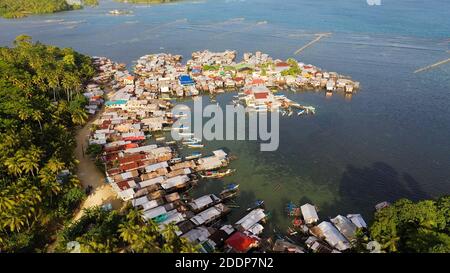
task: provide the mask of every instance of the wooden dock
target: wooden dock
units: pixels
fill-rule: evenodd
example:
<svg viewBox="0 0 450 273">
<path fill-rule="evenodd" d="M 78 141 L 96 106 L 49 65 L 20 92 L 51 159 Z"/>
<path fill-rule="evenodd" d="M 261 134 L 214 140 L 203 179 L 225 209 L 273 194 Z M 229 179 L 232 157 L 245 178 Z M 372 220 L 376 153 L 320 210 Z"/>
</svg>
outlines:
<svg viewBox="0 0 450 273">
<path fill-rule="evenodd" d="M 323 33 L 319 34 L 315 34 L 317 37 L 313 40 L 307 44 L 300 48 L 294 52 L 294 55 L 297 55 L 307 48 L 318 42 L 323 38 L 331 35 L 331 33 Z"/>
<path fill-rule="evenodd" d="M 416 70 L 415 69 L 414 73 L 418 73 L 428 70 L 432 69 L 445 64 L 450 62 L 450 58 L 447 59 L 433 64 L 432 64 Z"/>
</svg>

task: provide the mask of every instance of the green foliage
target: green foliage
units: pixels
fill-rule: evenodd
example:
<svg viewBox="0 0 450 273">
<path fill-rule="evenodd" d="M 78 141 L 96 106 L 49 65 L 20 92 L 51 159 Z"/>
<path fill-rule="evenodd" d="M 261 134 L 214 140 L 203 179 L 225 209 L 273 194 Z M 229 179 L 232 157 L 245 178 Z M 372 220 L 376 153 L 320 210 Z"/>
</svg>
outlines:
<svg viewBox="0 0 450 273">
<path fill-rule="evenodd" d="M 282 76 L 289 76 L 287 75 L 293 76 L 297 76 L 301 74 L 302 72 L 302 71 L 298 65 L 298 62 L 294 59 L 291 58 L 287 60 L 287 62 L 290 66 L 290 68 L 283 71 L 281 73 Z"/>
<path fill-rule="evenodd" d="M 216 71 L 220 69 L 220 65 L 203 65 L 202 68 L 203 71 Z"/>
<path fill-rule="evenodd" d="M 440 198 L 436 201 L 432 200 L 426 200 L 415 203 L 405 199 L 399 200 L 392 205 L 377 212 L 373 223 L 370 229 L 371 237 L 381 243 L 383 248 L 390 252 L 450 252 L 450 247 L 449 224 L 450 196 Z"/>
<path fill-rule="evenodd" d="M 58 235 L 58 244 L 57 251 L 61 252 L 65 252 L 66 250 L 67 243 L 73 241 L 80 243 L 81 251 L 90 253 L 94 252 L 109 253 L 116 252 L 120 249 L 119 232 L 119 225 L 126 219 L 116 211 L 109 211 L 105 210 L 100 207 L 95 207 L 86 210 L 81 218 L 73 223 L 65 227 Z"/>
<path fill-rule="evenodd" d="M 140 212 L 132 208 L 121 214 L 116 211 L 107 211 L 99 207 L 95 207 L 87 210 L 79 220 L 67 226 L 60 232 L 58 240 L 59 240 L 57 251 L 62 252 L 67 251 L 67 243 L 73 241 L 77 241 L 80 245 L 82 252 L 109 253 L 124 250 L 129 252 L 142 253 L 155 253 L 164 252 L 168 253 L 179 252 L 198 252 L 198 248 L 175 234 L 175 225 L 170 225 L 161 232 L 153 221 L 145 222 Z"/>
<path fill-rule="evenodd" d="M 86 151 L 91 157 L 96 158 L 103 153 L 103 149 L 102 145 L 96 144 L 92 144 L 90 145 L 89 145 Z"/>
<path fill-rule="evenodd" d="M 54 13 L 54 12 L 71 10 L 81 8 L 76 5 L 70 5 L 64 0 L 0 0 L 0 16 L 7 18 L 19 18 L 27 16 L 29 14 L 37 14 Z"/>
<path fill-rule="evenodd" d="M 84 97 L 80 95 L 81 87 L 95 74 L 90 58 L 67 48 L 63 49 L 32 42 L 29 36 L 22 35 L 16 38 L 13 48 L 0 48 L 0 111 L 0 249 L 9 252 L 31 250 L 42 246 L 49 235 L 48 227 L 70 215 L 81 199 L 79 182 L 76 177 L 70 176 L 64 184 L 57 180 L 57 175 L 64 169 L 74 170 L 76 162 L 73 151 L 76 145 L 73 133 L 75 126 L 84 122 Z"/>
</svg>

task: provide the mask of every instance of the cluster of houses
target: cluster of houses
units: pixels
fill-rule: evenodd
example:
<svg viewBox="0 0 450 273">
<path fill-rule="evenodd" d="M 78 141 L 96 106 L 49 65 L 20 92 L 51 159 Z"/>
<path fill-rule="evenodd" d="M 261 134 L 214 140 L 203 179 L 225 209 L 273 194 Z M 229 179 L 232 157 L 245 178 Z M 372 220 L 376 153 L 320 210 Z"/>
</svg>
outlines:
<svg viewBox="0 0 450 273">
<path fill-rule="evenodd" d="M 290 215 L 296 217 L 293 223 L 294 227 L 289 229 L 291 235 L 295 235 L 300 232 L 300 240 L 309 251 L 316 253 L 338 253 L 347 251 L 355 246 L 357 238 L 356 233 L 359 228 L 364 231 L 368 228 L 366 223 L 360 214 L 349 214 L 346 216 L 338 215 L 328 221 L 323 221 L 318 224 L 319 220 L 316 207 L 310 204 L 304 204 L 298 208 L 293 206 L 289 209 Z M 304 248 L 294 243 L 294 244 L 284 239 L 279 239 L 274 247 L 274 251 L 283 252 L 307 252 Z"/>
<path fill-rule="evenodd" d="M 245 252 L 258 245 L 261 240 L 258 236 L 263 230 L 261 223 L 267 217 L 262 208 L 256 208 L 232 225 L 222 223 L 221 219 L 232 210 L 227 204 L 234 195 L 229 193 L 239 191 L 236 185 L 217 194 L 208 194 L 195 199 L 186 194 L 189 189 L 197 184 L 200 178 L 210 172 L 216 171 L 228 165 L 230 158 L 224 150 L 213 151 L 211 155 L 195 157 L 178 157 L 177 146 L 167 142 L 154 144 L 152 134 L 171 127 L 176 118 L 171 113 L 171 102 L 160 98 L 160 93 L 140 85 L 141 78 L 135 78 L 125 70 L 116 66 L 104 58 L 94 59 L 98 66 L 101 85 L 111 89 L 110 100 L 106 101 L 104 111 L 94 120 L 88 144 L 102 146 L 101 160 L 104 166 L 107 182 L 116 192 L 121 199 L 142 211 L 142 217 L 147 221 L 155 221 L 161 230 L 168 224 L 178 225 L 177 234 L 191 242 L 200 245 L 203 252 L 212 252 L 219 249 L 234 252 Z M 147 61 L 151 60 L 155 66 L 145 66 L 143 62 L 138 62 L 137 70 L 146 77 L 143 83 L 149 83 L 148 77 L 163 72 L 162 76 L 171 77 L 172 73 L 177 73 L 177 57 L 169 55 L 154 55 L 145 57 Z M 164 69 L 161 64 L 174 64 L 173 68 Z M 88 85 L 86 93 L 93 92 L 94 86 Z"/>
<path fill-rule="evenodd" d="M 357 88 L 356 83 L 335 73 L 326 73 L 315 67 L 296 62 L 276 60 L 260 52 L 244 54 L 244 61 L 236 63 L 236 51 L 212 52 L 206 50 L 193 53 L 186 65 L 181 64 L 182 56 L 161 53 L 143 56 L 136 62 L 133 75 L 122 65 L 102 57 L 94 57 L 93 61 L 98 73 L 87 86 L 84 95 L 90 100 L 86 110 L 93 115 L 104 105 L 104 111 L 94 120 L 89 140 L 89 145 L 102 145 L 101 160 L 104 166 L 107 181 L 122 200 L 141 210 L 144 219 L 155 221 L 162 230 L 169 223 L 178 226 L 177 234 L 191 242 L 201 245 L 203 252 L 212 252 L 219 249 L 229 252 L 246 252 L 259 246 L 262 241 L 259 236 L 265 228 L 261 225 L 268 216 L 260 205 L 248 210 L 241 219 L 233 224 L 223 224 L 222 218 L 232 211 L 227 202 L 238 192 L 238 185 L 230 185 L 219 194 L 208 194 L 195 199 L 188 196 L 188 190 L 193 187 L 203 178 L 216 178 L 229 173 L 220 170 L 228 165 L 230 157 L 224 150 L 217 150 L 207 156 L 196 155 L 179 157 L 177 141 L 159 141 L 154 135 L 162 131 L 170 131 L 177 118 L 171 112 L 171 98 L 198 95 L 200 91 L 214 93 L 220 92 L 227 88 L 243 87 L 237 97 L 248 106 L 258 111 L 270 111 L 280 108 L 298 108 L 302 112 L 314 112 L 314 108 L 299 105 L 281 95 L 274 95 L 270 87 L 298 86 L 302 83 L 310 84 L 319 81 L 319 87 L 328 87 L 328 82 L 333 81 L 337 87 L 347 91 L 347 84 Z M 333 224 L 326 222 L 313 226 L 319 219 L 309 204 L 301 207 L 307 231 L 313 235 L 307 239 L 307 244 L 314 252 L 334 251 L 344 251 L 350 247 L 356 227 L 365 227 L 364 221 L 357 215 L 339 216 L 332 220 Z M 275 245 L 282 249 L 288 242 L 277 241 Z M 303 251 L 291 244 L 290 248 L 297 252 Z M 109 98 L 104 101 L 106 88 Z"/>
</svg>

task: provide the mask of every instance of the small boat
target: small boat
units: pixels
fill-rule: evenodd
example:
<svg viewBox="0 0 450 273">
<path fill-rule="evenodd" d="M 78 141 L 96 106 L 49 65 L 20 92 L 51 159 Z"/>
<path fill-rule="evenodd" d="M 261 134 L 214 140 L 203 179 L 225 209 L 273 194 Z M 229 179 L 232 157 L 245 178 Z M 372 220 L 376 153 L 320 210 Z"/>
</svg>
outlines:
<svg viewBox="0 0 450 273">
<path fill-rule="evenodd" d="M 189 137 L 195 135 L 193 133 L 183 132 L 179 133 L 180 136 L 185 136 Z"/>
<path fill-rule="evenodd" d="M 168 145 L 172 145 L 176 144 L 176 141 L 167 141 L 166 144 Z"/>
<path fill-rule="evenodd" d="M 188 128 L 190 127 L 186 126 L 181 125 L 180 127 L 172 127 L 172 130 L 185 130 L 190 129 Z"/>
<path fill-rule="evenodd" d="M 238 192 L 239 186 L 239 184 L 231 183 L 232 184 L 227 184 L 225 188 L 221 191 L 220 196 L 223 199 L 227 199 L 236 196 Z"/>
<path fill-rule="evenodd" d="M 247 207 L 247 211 L 250 211 L 255 209 L 258 208 L 262 207 L 264 205 L 264 201 L 262 200 L 256 200 L 248 209 Z"/>
<path fill-rule="evenodd" d="M 196 152 L 190 155 L 185 157 L 186 160 L 196 159 L 200 157 L 201 157 L 202 153 L 198 152 Z"/>
<path fill-rule="evenodd" d="M 305 112 L 304 108 L 303 110 L 298 111 L 297 115 L 299 116 L 304 114 Z"/>
<path fill-rule="evenodd" d="M 173 164 L 178 163 L 182 161 L 182 158 L 174 158 L 168 161 Z"/>
<path fill-rule="evenodd" d="M 293 115 L 293 111 L 289 111 L 288 114 L 288 116 L 292 116 Z"/>
<path fill-rule="evenodd" d="M 235 170 L 233 169 L 228 169 L 224 171 L 208 171 L 204 173 L 206 174 L 201 174 L 199 175 L 203 178 L 221 178 L 228 175 L 232 174 Z"/>
<path fill-rule="evenodd" d="M 187 114 L 178 114 L 173 116 L 176 118 L 182 118 L 187 117 Z"/>
<path fill-rule="evenodd" d="M 181 142 L 186 145 L 191 144 L 196 144 L 201 142 L 201 140 L 197 138 L 193 138 L 189 139 L 186 139 L 188 140 Z"/>
<path fill-rule="evenodd" d="M 188 144 L 188 147 L 191 148 L 202 148 L 205 146 L 202 144 Z"/>
<path fill-rule="evenodd" d="M 164 141 L 165 139 L 165 137 L 159 137 L 154 139 L 157 141 Z"/>
</svg>

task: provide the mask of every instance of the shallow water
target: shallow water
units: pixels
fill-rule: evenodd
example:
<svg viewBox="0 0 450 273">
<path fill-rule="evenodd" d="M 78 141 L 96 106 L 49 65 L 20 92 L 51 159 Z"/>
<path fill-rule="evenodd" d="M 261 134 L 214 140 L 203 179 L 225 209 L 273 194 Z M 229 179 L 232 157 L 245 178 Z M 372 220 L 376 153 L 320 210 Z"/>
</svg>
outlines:
<svg viewBox="0 0 450 273">
<path fill-rule="evenodd" d="M 280 146 L 277 152 L 259 152 L 259 143 L 216 141 L 208 144 L 206 151 L 225 146 L 240 158 L 231 164 L 238 171 L 235 175 L 225 178 L 225 182 L 238 182 L 241 186 L 241 194 L 236 201 L 241 207 L 241 211 L 230 215 L 231 221 L 242 215 L 242 211 L 254 199 L 264 199 L 273 216 L 271 222 L 283 228 L 289 223 L 284 209 L 289 200 L 298 203 L 311 202 L 321 207 L 320 216 L 324 219 L 337 214 L 362 213 L 365 218 L 370 218 L 373 207 L 377 202 L 405 197 L 415 199 L 428 198 L 450 193 L 450 64 L 418 74 L 412 72 L 418 68 L 450 57 L 448 52 L 450 39 L 450 2 L 444 1 L 381 0 L 382 6 L 370 6 L 363 0 L 334 1 L 292 0 L 279 1 L 271 0 L 211 0 L 151 6 L 121 4 L 103 0 L 99 7 L 15 20 L 0 20 L 0 45 L 9 45 L 15 36 L 24 33 L 31 35 L 36 40 L 61 46 L 69 46 L 87 54 L 106 56 L 131 65 L 133 60 L 147 53 L 166 52 L 181 54 L 187 59 L 192 51 L 203 49 L 217 50 L 234 49 L 240 52 L 261 50 L 277 58 L 295 57 L 303 62 L 314 64 L 326 70 L 348 75 L 361 83 L 362 89 L 350 98 L 337 94 L 327 98 L 323 92 L 286 93 L 292 100 L 317 107 L 317 115 L 308 117 L 283 117 L 280 126 Z M 209 192 L 220 192 L 224 181 L 207 181 L 192 193 L 197 196 Z M 294 52 L 315 37 L 318 32 L 332 32 L 331 36 L 324 39 L 294 57 Z M 133 15 L 121 16 L 107 15 L 108 11 L 115 8 L 133 10 Z M 232 94 L 224 94 L 217 99 L 222 106 L 232 99 Z"/>
</svg>

